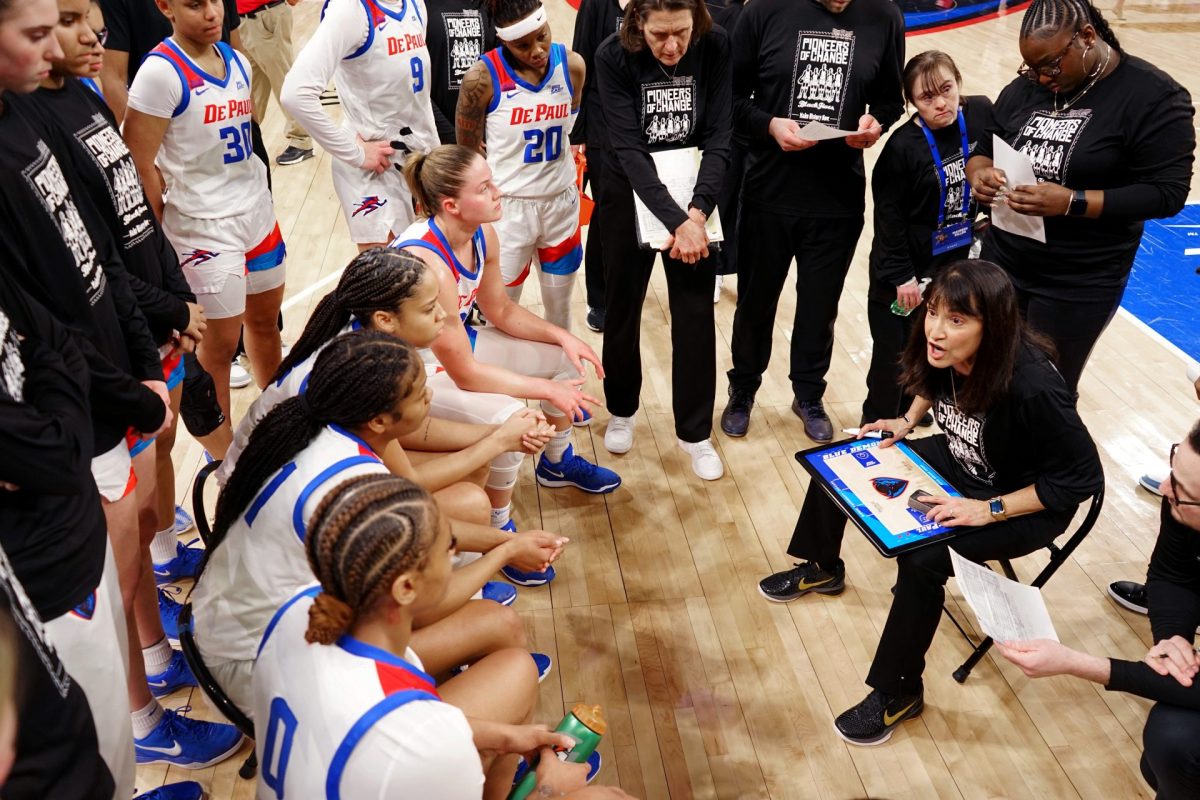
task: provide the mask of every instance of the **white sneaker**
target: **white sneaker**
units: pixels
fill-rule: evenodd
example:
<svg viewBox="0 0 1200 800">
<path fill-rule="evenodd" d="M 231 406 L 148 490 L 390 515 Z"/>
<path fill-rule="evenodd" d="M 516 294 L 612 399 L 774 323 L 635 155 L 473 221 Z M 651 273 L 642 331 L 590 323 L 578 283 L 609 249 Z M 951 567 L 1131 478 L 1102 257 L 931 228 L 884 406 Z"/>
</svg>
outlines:
<svg viewBox="0 0 1200 800">
<path fill-rule="evenodd" d="M 724 475 L 724 466 L 710 439 L 694 443 L 684 442 L 682 439 L 678 440 L 679 447 L 691 456 L 693 470 L 698 477 L 705 480 L 718 480 Z"/>
<path fill-rule="evenodd" d="M 613 415 L 610 420 L 604 436 L 604 445 L 609 452 L 616 454 L 623 454 L 628 452 L 632 447 L 634 437 L 635 421 L 634 417 L 624 417 Z"/>
<path fill-rule="evenodd" d="M 715 275 L 715 284 L 713 300 L 714 304 L 719 303 L 722 287 L 723 289 L 723 275 Z"/>
<path fill-rule="evenodd" d="M 247 386 L 252 382 L 252 376 L 237 360 L 231 363 L 230 374 L 230 387 L 235 389 Z"/>
<path fill-rule="evenodd" d="M 1163 496 L 1161 489 L 1161 485 L 1169 479 L 1169 469 L 1165 471 L 1160 472 L 1161 466 L 1152 472 L 1142 475 L 1139 479 L 1139 485 L 1146 490 L 1159 497 Z"/>
</svg>

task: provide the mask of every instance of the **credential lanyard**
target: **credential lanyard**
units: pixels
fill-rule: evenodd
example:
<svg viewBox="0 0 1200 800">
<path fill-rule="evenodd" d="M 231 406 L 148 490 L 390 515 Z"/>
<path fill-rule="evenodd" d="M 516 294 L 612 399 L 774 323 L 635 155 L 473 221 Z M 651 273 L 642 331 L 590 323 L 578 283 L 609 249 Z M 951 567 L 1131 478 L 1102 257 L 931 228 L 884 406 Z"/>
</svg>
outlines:
<svg viewBox="0 0 1200 800">
<path fill-rule="evenodd" d="M 938 219 L 937 228 L 943 228 L 945 221 L 945 204 L 948 188 L 946 176 L 939 150 L 931 130 L 923 122 L 920 126 L 931 152 L 934 167 L 939 180 L 939 196 Z M 964 113 L 959 109 L 958 114 L 958 126 L 960 130 L 964 168 L 969 155 L 969 146 Z M 971 193 L 969 184 L 964 178 L 962 216 L 965 220 L 968 216 Z"/>
</svg>

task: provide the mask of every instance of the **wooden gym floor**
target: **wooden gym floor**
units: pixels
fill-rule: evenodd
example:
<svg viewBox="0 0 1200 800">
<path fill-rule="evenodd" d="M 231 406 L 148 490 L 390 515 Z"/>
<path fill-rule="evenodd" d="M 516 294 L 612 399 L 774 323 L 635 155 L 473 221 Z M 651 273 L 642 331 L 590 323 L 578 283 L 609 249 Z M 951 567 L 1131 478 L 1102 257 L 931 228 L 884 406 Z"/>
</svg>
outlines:
<svg viewBox="0 0 1200 800">
<path fill-rule="evenodd" d="M 772 605 L 758 596 L 756 580 L 791 563 L 783 552 L 808 483 L 791 454 L 812 444 L 789 409 L 786 358 L 795 294 L 786 287 L 776 322 L 775 359 L 759 394 L 749 437 L 739 440 L 713 435 L 728 469 L 723 481 L 702 483 L 675 444 L 671 416 L 665 284 L 659 271 L 647 299 L 643 324 L 645 384 L 635 446 L 626 456 L 612 456 L 601 445 L 608 414 L 600 409 L 591 428 L 577 429 L 577 450 L 620 472 L 624 486 L 606 498 L 536 487 L 528 460 L 515 499 L 517 522 L 559 531 L 572 538 L 550 588 L 522 589 L 516 607 L 525 619 L 532 649 L 550 654 L 556 663 L 540 694 L 536 720 L 553 725 L 575 701 L 601 704 L 610 723 L 600 778 L 642 798 L 1127 798 L 1152 796 L 1138 773 L 1142 725 L 1150 703 L 1064 677 L 1033 682 L 994 655 L 984 660 L 964 686 L 950 678 L 969 648 L 945 621 L 928 656 L 926 711 L 879 748 L 849 747 L 832 732 L 832 718 L 867 693 L 863 682 L 888 610 L 895 567 L 852 530 L 846 539 L 849 590 L 839 598 L 808 597 L 788 605 Z M 1156 536 L 1158 503 L 1135 483 L 1139 475 L 1162 460 L 1199 413 L 1182 361 L 1121 315 L 1101 340 L 1081 385 L 1080 410 L 1101 451 L 1108 480 L 1107 504 L 1095 531 L 1045 590 L 1049 608 L 1064 643 L 1094 652 L 1138 660 L 1151 643 L 1146 619 L 1118 609 L 1104 594 L 1112 579 L 1141 579 Z M 285 339 L 295 341 L 311 309 L 354 253 L 332 189 L 327 156 L 274 170 L 276 208 L 289 249 Z M 1114 28 L 1128 52 L 1150 59 L 1200 97 L 1200 72 L 1195 63 L 1200 3 L 1134 0 Z M 871 344 L 865 316 L 866 256 L 872 235 L 869 216 L 841 302 L 826 404 L 836 427 L 857 424 Z M 964 73 L 964 91 L 996 97 L 1020 61 L 1016 46 L 1019 14 L 908 39 L 908 54 L 934 48 L 950 52 Z M 139 789 L 185 779 L 200 780 L 215 800 L 254 797 L 254 784 L 236 778 L 240 757 L 200 772 L 150 767 L 139 769 Z M 717 305 L 719 371 L 727 370 L 737 284 L 731 279 Z M 185 498 L 202 457 L 199 447 L 182 433 L 176 450 L 179 498 Z M 570 43 L 574 13 L 562 0 L 548 0 L 556 40 Z M 296 9 L 296 48 L 316 25 L 318 2 L 305 0 Z M 273 102 L 263 129 L 272 155 L 284 148 L 280 113 Z M 578 282 L 574 315 L 576 331 L 599 351 L 602 337 L 585 329 L 582 279 Z M 973 620 L 951 580 L 950 603 L 962 619 Z M 233 393 L 239 416 L 256 394 L 250 387 Z M 197 714 L 216 719 L 197 689 L 190 699 Z M 1040 567 L 1040 555 L 1017 565 L 1026 581 Z M 716 414 L 723 408 L 725 380 L 720 378 Z M 525 302 L 539 302 L 531 280 Z"/>
</svg>

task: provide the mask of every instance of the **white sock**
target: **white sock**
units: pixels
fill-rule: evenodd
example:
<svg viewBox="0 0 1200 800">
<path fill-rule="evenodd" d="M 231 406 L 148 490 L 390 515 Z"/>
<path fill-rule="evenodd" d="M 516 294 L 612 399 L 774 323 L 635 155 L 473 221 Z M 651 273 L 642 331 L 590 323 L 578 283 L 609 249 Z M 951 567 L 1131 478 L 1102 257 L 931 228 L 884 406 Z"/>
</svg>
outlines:
<svg viewBox="0 0 1200 800">
<path fill-rule="evenodd" d="M 163 672 L 170 665 L 174 652 L 165 636 L 161 640 L 147 648 L 142 649 L 143 658 L 147 675 L 153 675 Z"/>
<path fill-rule="evenodd" d="M 177 556 L 178 539 L 174 533 L 174 526 L 172 522 L 171 527 L 156 532 L 150 544 L 150 551 L 153 563 L 157 565 L 165 564 Z"/>
<path fill-rule="evenodd" d="M 547 460 L 552 463 L 557 463 L 561 461 L 567 448 L 571 443 L 571 439 L 573 431 L 570 426 L 564 430 L 556 432 L 553 437 L 545 446 L 544 453 Z"/>
<path fill-rule="evenodd" d="M 511 517 L 511 503 L 499 508 L 491 508 L 491 527 L 497 528 L 501 528 L 509 522 Z"/>
<path fill-rule="evenodd" d="M 158 725 L 162 719 L 164 710 L 157 700 L 152 700 L 148 705 L 139 710 L 132 712 L 131 716 L 133 731 L 134 740 L 146 738 Z"/>
</svg>

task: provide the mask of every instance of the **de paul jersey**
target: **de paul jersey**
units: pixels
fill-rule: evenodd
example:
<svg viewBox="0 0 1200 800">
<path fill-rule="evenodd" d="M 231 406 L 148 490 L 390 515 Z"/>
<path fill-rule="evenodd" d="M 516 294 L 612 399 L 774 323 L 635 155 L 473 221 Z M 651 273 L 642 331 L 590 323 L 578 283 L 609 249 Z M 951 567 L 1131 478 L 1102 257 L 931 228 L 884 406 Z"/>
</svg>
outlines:
<svg viewBox="0 0 1200 800">
<path fill-rule="evenodd" d="M 546 75 L 539 84 L 531 84 L 518 75 L 508 62 L 501 47 L 491 50 L 482 59 L 491 76 L 493 92 L 488 109 L 486 132 L 487 158 L 496 184 L 506 196 L 530 199 L 546 198 L 560 194 L 575 181 L 574 160 L 570 157 L 568 137 L 577 115 L 571 108 L 573 94 L 566 49 L 562 44 L 552 44 Z"/>
<path fill-rule="evenodd" d="M 456 279 L 458 290 L 458 308 L 460 320 L 465 324 L 479 289 L 486 258 L 486 242 L 482 227 L 477 230 L 472 239 L 474 262 L 469 268 L 458 259 L 443 233 L 432 218 L 426 218 L 414 223 L 392 242 L 391 247 L 399 249 L 413 247 L 432 251 L 450 270 Z"/>
</svg>

